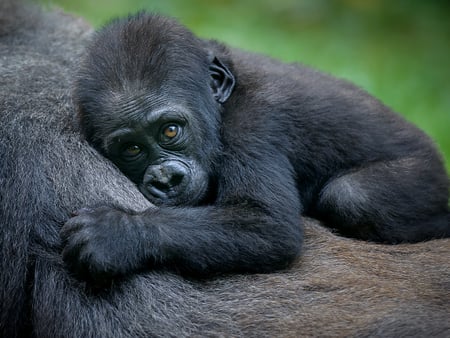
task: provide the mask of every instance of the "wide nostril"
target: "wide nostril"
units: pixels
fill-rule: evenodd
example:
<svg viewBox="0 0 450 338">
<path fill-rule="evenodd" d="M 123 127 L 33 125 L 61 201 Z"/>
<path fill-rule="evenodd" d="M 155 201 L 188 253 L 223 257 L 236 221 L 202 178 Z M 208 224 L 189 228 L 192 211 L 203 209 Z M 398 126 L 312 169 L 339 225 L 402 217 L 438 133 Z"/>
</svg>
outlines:
<svg viewBox="0 0 450 338">
<path fill-rule="evenodd" d="M 170 186 L 176 186 L 180 184 L 183 181 L 184 175 L 183 173 L 174 173 L 171 178 L 170 182 Z"/>
</svg>

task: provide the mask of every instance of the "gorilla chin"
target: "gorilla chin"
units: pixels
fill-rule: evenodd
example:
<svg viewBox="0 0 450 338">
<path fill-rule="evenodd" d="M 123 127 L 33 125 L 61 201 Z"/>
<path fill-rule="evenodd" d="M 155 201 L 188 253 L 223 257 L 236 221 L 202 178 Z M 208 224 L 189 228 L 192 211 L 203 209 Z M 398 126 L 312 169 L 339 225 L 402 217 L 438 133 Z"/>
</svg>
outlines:
<svg viewBox="0 0 450 338">
<path fill-rule="evenodd" d="M 145 172 L 143 181 L 139 188 L 145 197 L 153 203 L 159 206 L 196 205 L 206 196 L 208 185 L 208 174 L 194 161 L 187 162 L 175 159 L 170 159 L 157 164 L 149 166 Z"/>
</svg>

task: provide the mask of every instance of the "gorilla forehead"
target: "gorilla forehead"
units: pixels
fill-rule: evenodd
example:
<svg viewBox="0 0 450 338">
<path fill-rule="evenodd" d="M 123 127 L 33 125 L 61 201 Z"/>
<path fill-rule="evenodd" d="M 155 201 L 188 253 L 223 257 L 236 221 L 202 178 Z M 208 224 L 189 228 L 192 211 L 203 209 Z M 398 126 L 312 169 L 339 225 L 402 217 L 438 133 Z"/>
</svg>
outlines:
<svg viewBox="0 0 450 338">
<path fill-rule="evenodd" d="M 103 128 L 103 134 L 106 136 L 114 134 L 118 130 L 132 129 L 136 131 L 142 131 L 153 125 L 170 122 L 175 122 L 185 124 L 189 123 L 194 128 L 198 127 L 200 122 L 192 112 L 186 108 L 188 105 L 178 104 L 157 104 L 144 102 L 126 101 L 123 105 L 119 105 L 114 108 L 107 114 L 99 115 L 104 121 L 97 121 L 104 126 L 109 126 L 109 128 Z"/>
<path fill-rule="evenodd" d="M 153 94 L 148 91 L 140 91 L 142 92 L 114 93 L 106 93 L 99 105 L 103 108 L 96 113 L 89 115 L 89 119 L 96 129 L 96 138 L 102 139 L 104 143 L 108 144 L 112 137 L 116 137 L 116 130 L 132 130 L 135 132 L 143 132 L 148 131 L 155 126 L 170 122 L 180 123 L 184 125 L 189 124 L 191 128 L 196 129 L 205 128 L 204 123 L 211 120 L 202 118 L 202 114 L 198 114 L 196 108 L 196 102 L 195 98 L 182 98 L 178 99 L 171 95 Z"/>
</svg>

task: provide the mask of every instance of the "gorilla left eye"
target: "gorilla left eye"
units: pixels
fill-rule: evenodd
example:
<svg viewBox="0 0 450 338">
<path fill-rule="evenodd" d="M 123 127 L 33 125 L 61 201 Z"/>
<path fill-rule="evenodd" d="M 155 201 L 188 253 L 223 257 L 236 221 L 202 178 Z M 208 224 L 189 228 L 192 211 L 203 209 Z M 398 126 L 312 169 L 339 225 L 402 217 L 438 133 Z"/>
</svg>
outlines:
<svg viewBox="0 0 450 338">
<path fill-rule="evenodd" d="M 180 131 L 180 127 L 178 125 L 174 124 L 170 124 L 170 125 L 165 126 L 162 131 L 162 140 L 165 141 L 169 141 L 173 139 L 178 136 Z"/>
</svg>

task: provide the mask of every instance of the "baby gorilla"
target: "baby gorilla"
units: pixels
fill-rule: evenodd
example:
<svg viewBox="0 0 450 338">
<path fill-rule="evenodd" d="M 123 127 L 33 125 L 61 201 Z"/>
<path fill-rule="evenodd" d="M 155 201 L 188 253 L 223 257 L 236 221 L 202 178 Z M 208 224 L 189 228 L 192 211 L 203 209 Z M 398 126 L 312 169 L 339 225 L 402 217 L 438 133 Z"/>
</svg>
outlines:
<svg viewBox="0 0 450 338">
<path fill-rule="evenodd" d="M 267 272 L 287 267 L 300 254 L 302 243 L 301 214 L 318 218 L 344 235 L 372 241 L 393 243 L 418 241 L 450 235 L 448 200 L 448 178 L 441 159 L 430 139 L 419 130 L 360 89 L 346 82 L 296 64 L 284 64 L 266 57 L 229 48 L 216 42 L 199 39 L 177 22 L 161 16 L 141 13 L 135 16 L 113 22 L 95 35 L 78 76 L 75 94 L 83 129 L 88 141 L 122 170 L 157 207 L 137 214 L 109 207 L 81 210 L 63 226 L 61 233 L 65 246 L 63 256 L 68 265 L 83 277 L 99 280 L 151 268 L 163 268 L 184 274 L 204 277 L 216 273 L 243 272 Z"/>
</svg>

